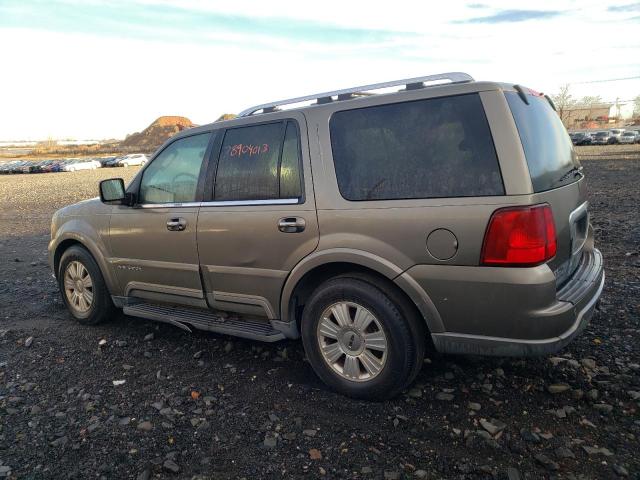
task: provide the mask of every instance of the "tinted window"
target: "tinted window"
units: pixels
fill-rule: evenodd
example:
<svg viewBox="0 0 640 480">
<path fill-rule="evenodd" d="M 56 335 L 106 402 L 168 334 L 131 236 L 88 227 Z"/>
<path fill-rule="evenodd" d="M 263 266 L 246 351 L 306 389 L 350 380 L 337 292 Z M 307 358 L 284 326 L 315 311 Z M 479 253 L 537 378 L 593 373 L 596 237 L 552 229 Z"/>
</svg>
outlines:
<svg viewBox="0 0 640 480">
<path fill-rule="evenodd" d="M 504 92 L 516 123 L 525 154 L 532 183 L 535 192 L 540 192 L 561 186 L 575 181 L 580 177 L 566 174 L 574 167 L 578 165 L 569 136 L 559 117 L 544 97 L 540 96 L 527 95 L 529 106 L 520 98 L 516 92 Z M 600 132 L 595 135 L 600 137 Z"/>
<path fill-rule="evenodd" d="M 144 171 L 140 187 L 140 203 L 179 203 L 195 201 L 196 191 L 200 171 L 211 133 L 206 133 L 183 138 L 175 141 L 162 151 Z"/>
<path fill-rule="evenodd" d="M 288 122 L 282 152 L 282 159 L 280 169 L 280 198 L 301 198 L 301 180 L 300 161 L 298 132 L 294 122 Z"/>
<path fill-rule="evenodd" d="M 214 193 L 214 199 L 220 201 L 249 200 L 263 200 L 283 198 L 299 198 L 301 194 L 301 186 L 299 154 L 299 139 L 294 122 L 279 122 L 231 129 L 226 132 L 221 151 L 217 170 Z"/>
<path fill-rule="evenodd" d="M 480 98 L 477 94 L 471 94 L 378 106 L 334 113 L 330 122 L 331 141 L 335 168 L 340 192 L 347 200 L 370 200 L 503 195 L 504 191 L 496 154 Z"/>
</svg>

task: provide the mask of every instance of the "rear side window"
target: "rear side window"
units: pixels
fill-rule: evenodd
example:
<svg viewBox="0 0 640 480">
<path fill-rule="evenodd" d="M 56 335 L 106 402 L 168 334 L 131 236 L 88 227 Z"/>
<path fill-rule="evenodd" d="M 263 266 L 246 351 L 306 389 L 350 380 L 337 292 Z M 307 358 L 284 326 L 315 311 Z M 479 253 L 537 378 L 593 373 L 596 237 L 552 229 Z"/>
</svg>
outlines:
<svg viewBox="0 0 640 480">
<path fill-rule="evenodd" d="M 242 127 L 227 130 L 222 146 L 215 180 L 214 197 L 215 201 L 266 200 L 284 198 L 301 198 L 301 182 L 299 136 L 295 122 L 289 121 Z"/>
<path fill-rule="evenodd" d="M 541 192 L 562 186 L 576 181 L 580 176 L 570 175 L 571 170 L 579 165 L 574 153 L 571 140 L 559 117 L 545 98 L 541 96 L 527 95 L 528 105 L 522 100 L 516 92 L 504 92 L 515 121 L 526 158 L 534 192 Z"/>
<path fill-rule="evenodd" d="M 302 194 L 301 189 L 300 161 L 299 150 L 299 141 L 297 128 L 293 122 L 288 122 L 287 124 L 283 148 L 282 149 L 282 157 L 279 176 L 280 186 L 280 198 L 300 198 Z"/>
<path fill-rule="evenodd" d="M 338 186 L 343 197 L 350 201 L 504 195 L 504 189 L 495 150 L 482 104 L 477 93 L 385 105 L 338 112 L 333 115 L 330 122 L 331 141 Z"/>
</svg>

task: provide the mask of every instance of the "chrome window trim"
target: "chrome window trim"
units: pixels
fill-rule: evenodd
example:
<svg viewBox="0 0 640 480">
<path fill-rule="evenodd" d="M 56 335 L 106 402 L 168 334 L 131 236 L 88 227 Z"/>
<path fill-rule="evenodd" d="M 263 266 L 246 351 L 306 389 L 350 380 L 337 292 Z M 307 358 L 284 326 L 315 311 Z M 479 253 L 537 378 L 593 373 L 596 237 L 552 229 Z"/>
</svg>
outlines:
<svg viewBox="0 0 640 480">
<path fill-rule="evenodd" d="M 148 209 L 151 208 L 178 208 L 185 207 L 183 208 L 196 207 L 200 207 L 201 202 L 186 202 L 182 203 L 170 203 L 148 204 L 139 204 L 135 206 L 138 208 Z"/>
<path fill-rule="evenodd" d="M 247 200 L 225 201 L 188 202 L 182 203 L 147 204 L 141 204 L 137 206 L 140 208 L 156 208 L 207 207 L 230 206 L 252 206 L 275 205 L 291 205 L 300 204 L 300 199 L 296 198 L 288 198 L 284 199 Z"/>
<path fill-rule="evenodd" d="M 280 198 L 278 199 L 252 200 L 217 201 L 212 201 L 202 202 L 200 206 L 244 206 L 277 205 L 287 205 L 300 204 L 300 198 Z"/>
</svg>

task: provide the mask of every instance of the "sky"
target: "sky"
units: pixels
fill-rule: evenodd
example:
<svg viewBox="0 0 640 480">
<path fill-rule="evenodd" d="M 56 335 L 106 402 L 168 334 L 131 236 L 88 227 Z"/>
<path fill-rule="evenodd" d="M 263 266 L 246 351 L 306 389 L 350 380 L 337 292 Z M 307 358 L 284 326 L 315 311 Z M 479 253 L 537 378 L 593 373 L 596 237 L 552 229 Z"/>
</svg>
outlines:
<svg viewBox="0 0 640 480">
<path fill-rule="evenodd" d="M 224 1 L 171 0 L 0 0 L 0 140 L 77 139 L 123 138 L 127 134 L 142 130 L 160 115 L 184 115 L 199 125 L 214 121 L 223 113 L 236 113 L 254 104 L 352 86 L 451 71 L 466 71 L 476 79 L 518 83 L 546 93 L 555 93 L 566 83 L 574 96 L 599 95 L 606 101 L 631 99 L 640 94 L 640 2 L 624 0 L 455 1 L 392 2 L 325 0 L 321 2 L 244 0 Z"/>
</svg>

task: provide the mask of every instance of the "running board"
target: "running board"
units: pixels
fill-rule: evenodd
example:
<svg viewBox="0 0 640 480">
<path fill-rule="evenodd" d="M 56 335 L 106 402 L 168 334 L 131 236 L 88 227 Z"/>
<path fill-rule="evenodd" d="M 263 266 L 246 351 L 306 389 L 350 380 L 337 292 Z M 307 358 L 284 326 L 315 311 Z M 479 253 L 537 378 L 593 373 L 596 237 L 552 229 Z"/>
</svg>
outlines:
<svg viewBox="0 0 640 480">
<path fill-rule="evenodd" d="M 196 329 L 210 331 L 248 339 L 266 342 L 276 342 L 285 338 L 283 333 L 273 328 L 270 323 L 253 320 L 223 318 L 213 312 L 174 306 L 144 303 L 123 306 L 123 312 L 128 315 L 168 323 L 190 331 L 188 325 Z"/>
</svg>

